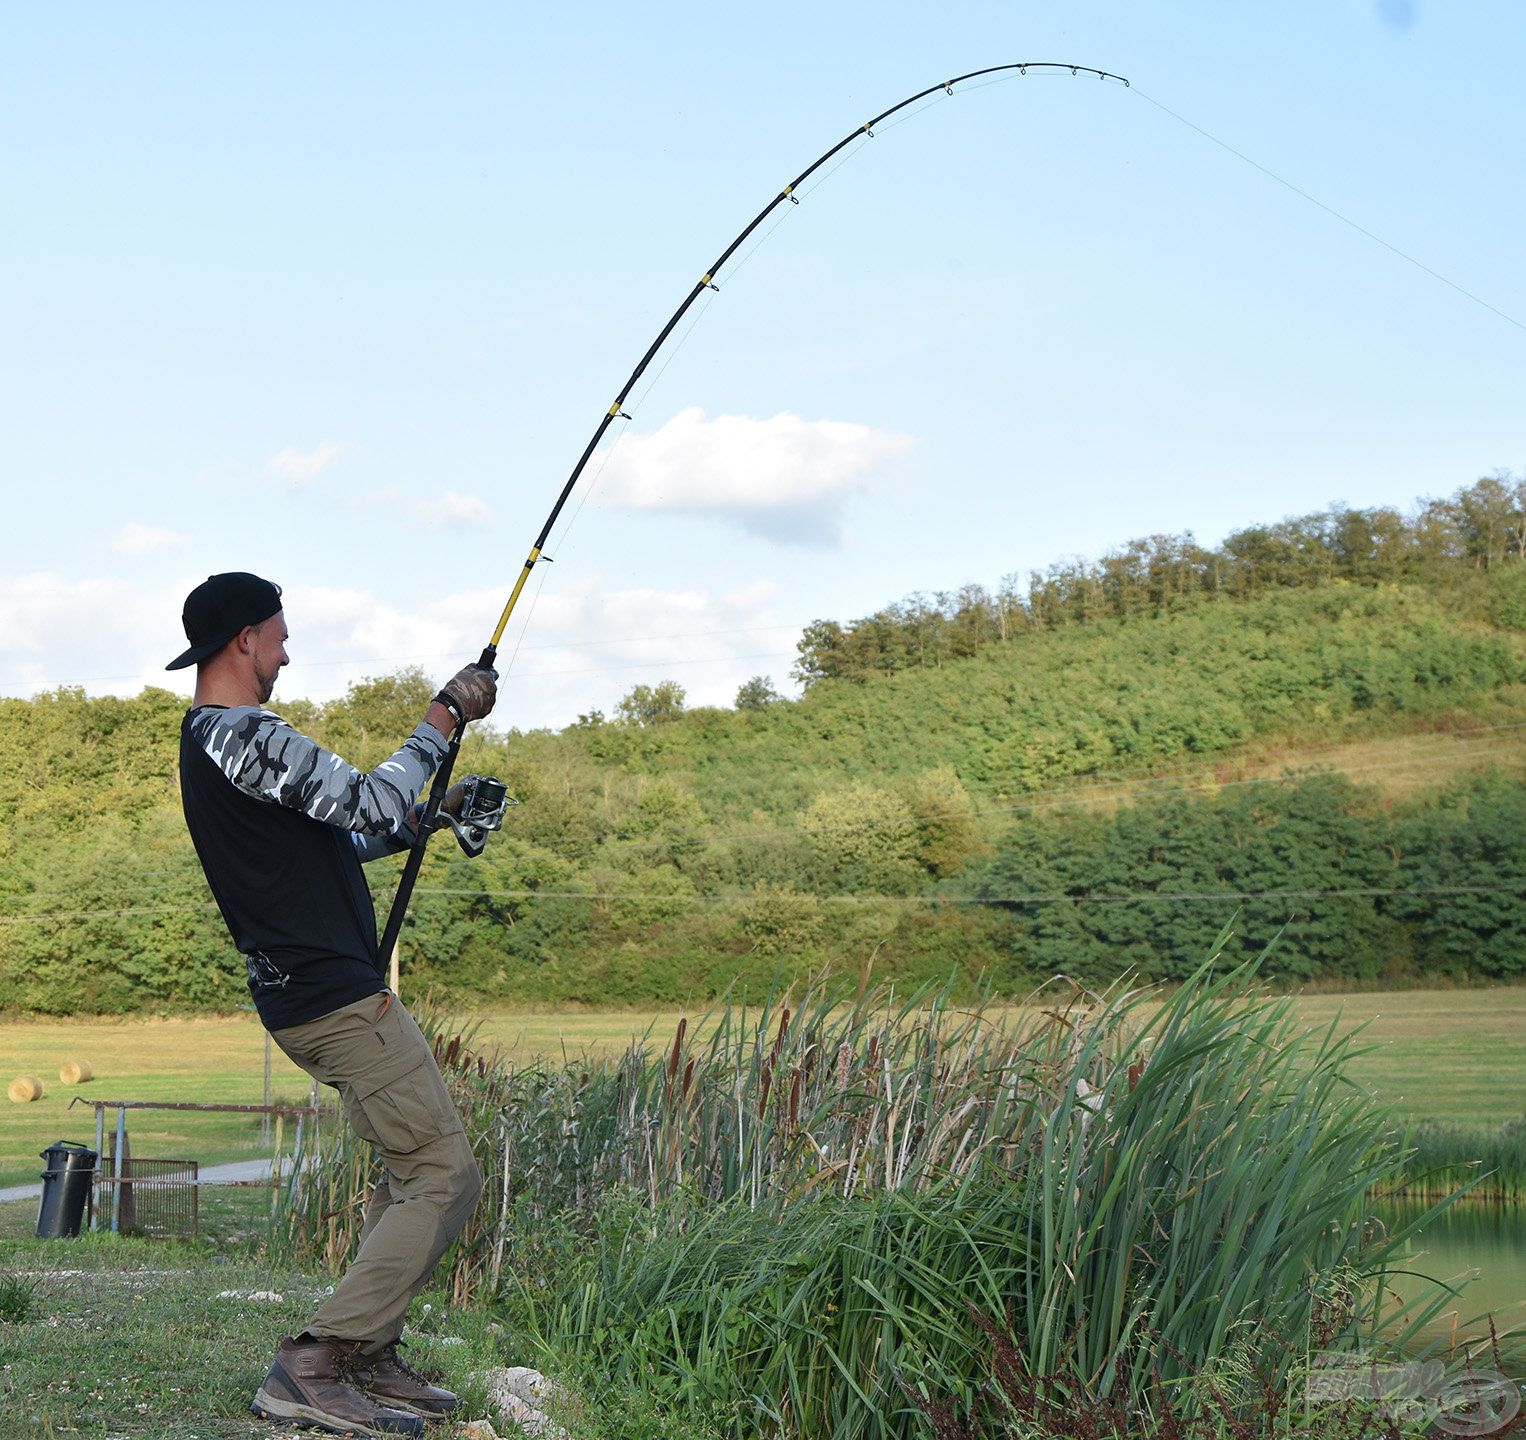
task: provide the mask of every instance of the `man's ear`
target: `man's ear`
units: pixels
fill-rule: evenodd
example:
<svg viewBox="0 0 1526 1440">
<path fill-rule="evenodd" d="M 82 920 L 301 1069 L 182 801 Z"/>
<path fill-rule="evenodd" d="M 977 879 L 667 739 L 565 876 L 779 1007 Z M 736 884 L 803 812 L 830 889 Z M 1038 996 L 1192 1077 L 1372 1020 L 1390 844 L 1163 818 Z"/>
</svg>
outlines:
<svg viewBox="0 0 1526 1440">
<path fill-rule="evenodd" d="M 248 626 L 239 632 L 236 638 L 236 642 L 240 653 L 246 655 L 251 654 L 256 633 L 257 627 Z"/>
</svg>

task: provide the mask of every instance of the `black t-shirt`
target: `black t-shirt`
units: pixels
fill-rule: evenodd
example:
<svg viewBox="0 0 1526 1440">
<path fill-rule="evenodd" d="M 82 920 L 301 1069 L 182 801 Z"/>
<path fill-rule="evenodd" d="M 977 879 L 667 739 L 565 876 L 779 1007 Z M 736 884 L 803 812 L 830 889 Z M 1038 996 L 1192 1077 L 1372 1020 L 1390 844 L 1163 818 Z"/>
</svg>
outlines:
<svg viewBox="0 0 1526 1440">
<path fill-rule="evenodd" d="M 445 750 L 443 738 L 428 725 L 420 725 L 398 753 L 365 775 L 263 709 L 204 706 L 189 710 L 182 724 L 179 769 L 187 827 L 235 945 L 246 957 L 249 988 L 262 1021 L 271 1030 L 299 1024 L 386 988 L 375 914 L 360 862 L 402 848 L 409 837 L 405 816 Z"/>
</svg>

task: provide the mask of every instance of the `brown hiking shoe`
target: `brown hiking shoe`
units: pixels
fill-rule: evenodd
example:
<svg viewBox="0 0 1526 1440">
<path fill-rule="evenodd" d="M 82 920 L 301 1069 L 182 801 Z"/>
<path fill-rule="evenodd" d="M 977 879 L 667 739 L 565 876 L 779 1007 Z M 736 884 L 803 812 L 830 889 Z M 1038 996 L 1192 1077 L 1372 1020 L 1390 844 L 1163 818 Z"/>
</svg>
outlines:
<svg viewBox="0 0 1526 1440">
<path fill-rule="evenodd" d="M 413 1412 L 427 1420 L 441 1420 L 450 1415 L 459 1405 L 458 1397 L 448 1390 L 431 1385 L 399 1355 L 397 1341 L 378 1351 L 367 1354 L 356 1354 L 349 1360 L 349 1371 L 355 1383 L 371 1396 L 390 1406 Z"/>
<path fill-rule="evenodd" d="M 343 1380 L 344 1364 L 356 1349 L 355 1342 L 319 1339 L 302 1343 L 287 1337 L 280 1342 L 275 1360 L 250 1407 L 254 1413 L 268 1419 L 294 1421 L 335 1434 L 367 1437 L 422 1436 L 425 1424 L 418 1415 L 384 1406 Z"/>
</svg>

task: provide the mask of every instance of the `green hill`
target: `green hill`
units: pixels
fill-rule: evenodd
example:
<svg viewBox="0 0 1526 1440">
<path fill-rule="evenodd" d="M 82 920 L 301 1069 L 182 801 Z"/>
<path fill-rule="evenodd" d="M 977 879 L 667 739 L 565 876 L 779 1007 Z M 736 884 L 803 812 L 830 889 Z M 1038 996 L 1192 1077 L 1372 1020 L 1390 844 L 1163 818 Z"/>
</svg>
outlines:
<svg viewBox="0 0 1526 1440">
<path fill-rule="evenodd" d="M 1468 510 L 1515 492 L 1486 481 L 1404 521 L 1342 510 L 1242 533 L 1216 552 L 1155 536 L 1090 565 L 1057 567 L 1016 590 L 912 600 L 847 625 L 819 621 L 801 636 L 802 699 L 781 702 L 760 679 L 737 709 L 684 710 L 677 686 L 637 689 L 612 720 L 593 714 L 560 732 L 469 736 L 462 767 L 503 776 L 523 802 L 481 861 L 467 862 L 447 840 L 432 846 L 403 944 L 413 986 L 547 1004 L 691 1000 L 806 969 L 937 979 L 955 970 L 1015 989 L 1056 971 L 1102 982 L 1129 968 L 1171 977 L 1232 919 L 1248 947 L 1284 928 L 1282 973 L 1339 980 L 1405 979 L 1418 974 L 1509 976 L 1526 969 L 1526 822 L 1519 782 L 1526 751 L 1526 519 L 1505 505 L 1490 529 Z M 241 1002 L 241 972 L 207 896 L 179 818 L 174 771 L 180 701 L 152 689 L 129 701 L 67 691 L 0 703 L 0 984 L 7 1007 L 55 1013 L 226 1006 Z M 284 702 L 282 712 L 358 764 L 373 765 L 410 729 L 432 689 L 420 674 L 365 681 L 332 705 Z M 393 874 L 377 865 L 372 877 L 384 905 Z"/>
</svg>

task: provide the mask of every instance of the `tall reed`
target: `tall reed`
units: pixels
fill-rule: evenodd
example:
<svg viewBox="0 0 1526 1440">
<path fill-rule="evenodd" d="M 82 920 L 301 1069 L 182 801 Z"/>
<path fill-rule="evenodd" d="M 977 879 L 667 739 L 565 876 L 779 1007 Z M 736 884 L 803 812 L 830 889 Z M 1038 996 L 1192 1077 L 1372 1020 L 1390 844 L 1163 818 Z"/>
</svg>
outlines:
<svg viewBox="0 0 1526 1440">
<path fill-rule="evenodd" d="M 1512 1202 L 1526 1199 L 1526 1115 L 1491 1130 L 1430 1123 L 1415 1124 L 1404 1134 L 1405 1166 L 1385 1194 L 1431 1200 L 1465 1189 L 1470 1198 Z"/>
<path fill-rule="evenodd" d="M 1371 1342 L 1385 1322 L 1383 1279 L 1410 1231 L 1390 1234 L 1370 1222 L 1366 1196 L 1396 1175 L 1402 1156 L 1389 1121 L 1344 1074 L 1353 1039 L 1299 1027 L 1291 1002 L 1260 995 L 1253 965 L 1217 974 L 1211 962 L 1171 995 L 1120 989 L 1096 997 L 1069 986 L 1024 1013 L 952 1006 L 943 994 L 839 996 L 821 988 L 751 1007 L 732 1003 L 659 1047 L 634 1046 L 619 1059 L 514 1068 L 472 1052 L 471 1036 L 434 1039 L 489 1181 L 485 1200 L 448 1261 L 457 1296 L 497 1297 L 553 1353 L 576 1353 L 611 1377 L 723 1415 L 738 1433 L 880 1439 L 924 1433 L 926 1418 L 905 1391 L 971 1397 L 987 1342 L 976 1315 L 1001 1318 L 1031 1375 L 1073 1375 L 1077 1403 L 1108 1395 L 1141 1409 L 1152 1388 L 1231 1361 L 1273 1381 L 1285 1379 L 1320 1310 L 1340 1291 L 1341 1343 Z M 354 1140 L 327 1132 L 317 1163 L 295 1176 L 282 1215 L 292 1242 L 338 1260 L 357 1235 L 367 1171 Z M 1420 1306 L 1397 1322 L 1417 1329 Z"/>
</svg>

